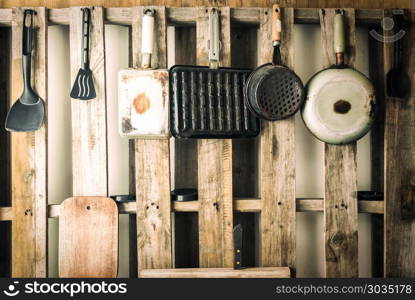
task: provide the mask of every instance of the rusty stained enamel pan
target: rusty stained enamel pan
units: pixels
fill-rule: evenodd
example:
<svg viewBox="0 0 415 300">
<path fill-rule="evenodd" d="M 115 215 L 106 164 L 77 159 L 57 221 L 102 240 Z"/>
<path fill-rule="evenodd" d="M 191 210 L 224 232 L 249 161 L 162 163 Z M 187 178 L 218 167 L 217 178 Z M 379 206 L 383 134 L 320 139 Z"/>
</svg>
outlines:
<svg viewBox="0 0 415 300">
<path fill-rule="evenodd" d="M 130 138 L 142 138 L 146 139 L 161 138 L 168 138 L 170 135 L 168 125 L 168 103 L 169 95 L 168 70 L 147 70 L 128 69 L 119 71 L 119 130 L 121 135 Z"/>
</svg>

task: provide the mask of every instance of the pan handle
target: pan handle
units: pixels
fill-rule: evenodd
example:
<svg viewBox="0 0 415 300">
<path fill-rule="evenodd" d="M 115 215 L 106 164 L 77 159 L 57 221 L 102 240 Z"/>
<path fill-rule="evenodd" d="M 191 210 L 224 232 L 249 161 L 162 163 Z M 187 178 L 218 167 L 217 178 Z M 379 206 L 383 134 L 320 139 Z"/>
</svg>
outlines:
<svg viewBox="0 0 415 300">
<path fill-rule="evenodd" d="M 274 4 L 272 10 L 272 41 L 274 46 L 279 45 L 281 41 L 281 33 L 282 29 L 281 22 L 281 12 L 280 7 L 278 4 Z"/>
<path fill-rule="evenodd" d="M 345 32 L 344 15 L 343 10 L 337 10 L 334 19 L 334 48 L 336 55 L 336 64 L 341 66 L 344 62 L 345 42 Z"/>
<path fill-rule="evenodd" d="M 141 47 L 142 61 L 142 68 L 151 68 L 151 56 L 153 52 L 154 36 L 154 27 L 155 19 L 154 15 L 156 13 L 154 9 L 144 9 L 144 15 L 142 21 L 142 43 Z"/>
</svg>

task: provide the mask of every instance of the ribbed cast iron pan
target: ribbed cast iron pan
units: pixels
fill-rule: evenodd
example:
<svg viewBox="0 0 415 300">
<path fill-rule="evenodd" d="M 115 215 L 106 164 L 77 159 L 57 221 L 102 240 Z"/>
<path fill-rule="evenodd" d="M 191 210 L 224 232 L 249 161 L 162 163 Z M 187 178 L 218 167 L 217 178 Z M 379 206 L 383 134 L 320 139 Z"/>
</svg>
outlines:
<svg viewBox="0 0 415 300">
<path fill-rule="evenodd" d="M 213 68 L 194 66 L 186 66 L 176 65 L 169 70 L 170 120 L 170 129 L 173 136 L 177 138 L 227 138 L 254 137 L 258 135 L 260 130 L 259 120 L 253 115 L 245 105 L 243 91 L 245 83 L 251 71 L 247 69 L 219 68 Z M 209 29 L 210 33 L 209 54 L 209 61 L 217 63 L 219 56 L 219 16 L 217 10 L 212 9 L 209 14 Z"/>
</svg>

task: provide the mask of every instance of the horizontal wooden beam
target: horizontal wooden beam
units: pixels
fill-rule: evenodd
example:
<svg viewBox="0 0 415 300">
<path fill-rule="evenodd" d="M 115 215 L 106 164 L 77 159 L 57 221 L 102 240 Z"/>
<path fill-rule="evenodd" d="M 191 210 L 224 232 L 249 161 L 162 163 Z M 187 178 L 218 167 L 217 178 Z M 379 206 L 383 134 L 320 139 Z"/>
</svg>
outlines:
<svg viewBox="0 0 415 300">
<path fill-rule="evenodd" d="M 260 268 L 246 268 L 237 270 L 230 268 L 189 268 L 167 269 L 143 269 L 139 271 L 139 277 L 142 278 L 291 278 L 291 271 L 289 267 L 262 267 Z"/>
<path fill-rule="evenodd" d="M 234 209 L 236 212 L 247 213 L 261 213 L 261 200 L 256 198 L 237 198 L 234 202 Z M 296 212 L 323 212 L 324 200 L 321 198 L 297 198 L 296 205 Z M 359 213 L 384 214 L 384 201 L 376 201 L 358 200 L 358 209 Z M 175 212 L 197 212 L 199 207 L 198 201 L 193 201 L 181 202 L 175 201 L 172 205 L 172 210 Z M 136 202 L 127 202 L 121 203 L 118 203 L 119 214 L 136 214 Z M 12 220 L 12 212 L 11 207 L 0 207 L 0 221 L 8 221 Z M 49 205 L 48 214 L 49 218 L 57 218 L 60 214 L 60 204 Z"/>
<path fill-rule="evenodd" d="M 166 9 L 168 22 L 175 25 L 187 25 L 195 24 L 196 20 L 195 8 L 191 7 L 184 7 L 182 8 L 172 7 Z M 105 13 L 104 17 L 107 24 L 126 25 L 132 25 L 132 9 L 127 7 L 117 7 L 115 8 L 105 8 Z M 231 8 L 231 22 L 236 23 L 259 25 L 260 8 Z M 294 10 L 294 15 L 295 23 L 304 24 L 319 24 L 319 9 L 315 8 L 299 8 Z M 356 9 L 356 19 L 358 24 L 371 24 L 378 23 L 382 18 L 383 10 L 379 9 Z M 54 25 L 69 25 L 69 8 L 56 8 L 52 9 L 48 9 L 49 24 Z M 11 26 L 12 14 L 12 9 L 0 9 L 0 26 Z"/>
</svg>

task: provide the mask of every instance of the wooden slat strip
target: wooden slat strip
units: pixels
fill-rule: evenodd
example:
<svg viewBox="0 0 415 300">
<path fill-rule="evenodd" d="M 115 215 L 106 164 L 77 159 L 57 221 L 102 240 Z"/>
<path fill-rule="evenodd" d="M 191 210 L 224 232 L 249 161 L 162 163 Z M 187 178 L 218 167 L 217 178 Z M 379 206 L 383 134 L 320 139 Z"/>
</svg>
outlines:
<svg viewBox="0 0 415 300">
<path fill-rule="evenodd" d="M 36 132 L 22 133 L 13 133 L 11 139 L 11 152 L 13 153 L 11 162 L 12 176 L 12 202 L 14 219 L 12 223 L 12 277 L 47 277 L 47 271 L 47 137 L 47 124 Z M 32 53 L 32 82 L 34 89 L 47 105 L 47 21 L 45 8 L 36 8 L 37 15 L 35 16 L 34 23 L 37 28 L 35 36 L 35 47 Z M 13 12 L 12 41 L 12 88 L 11 99 L 12 103 L 20 97 L 23 88 L 21 65 L 22 53 L 21 49 L 23 8 L 15 8 Z"/>
<path fill-rule="evenodd" d="M 269 267 L 267 268 L 247 268 L 239 270 L 235 270 L 230 268 L 205 268 L 183 269 L 165 269 L 141 270 L 140 277 L 145 278 L 287 278 L 291 277 L 291 270 L 287 267 Z"/>
<path fill-rule="evenodd" d="M 83 101 L 75 99 L 71 99 L 72 124 L 72 148 L 73 192 L 74 196 L 107 196 L 108 192 L 107 131 L 106 102 L 104 34 L 103 11 L 103 7 L 95 7 L 91 12 L 90 51 L 90 66 L 93 74 L 94 84 L 96 91 L 96 98 L 88 101 Z M 82 12 L 80 7 L 72 7 L 70 10 L 71 15 L 70 22 L 70 35 L 71 85 L 75 80 L 76 76 L 81 65 L 82 21 Z"/>
<path fill-rule="evenodd" d="M 260 213 L 262 209 L 262 203 L 260 199 L 252 198 L 238 199 L 240 198 L 234 200 L 234 211 L 242 213 Z M 308 199 L 302 198 L 297 198 L 296 203 L 296 212 L 324 212 L 324 200 L 321 198 Z M 358 205 L 359 213 L 383 214 L 384 210 L 384 205 L 383 201 L 371 201 L 359 200 Z M 172 204 L 172 212 L 197 212 L 199 209 L 199 201 L 194 201 L 182 202 L 174 201 Z M 118 203 L 118 209 L 120 214 L 136 214 L 136 202 L 128 202 L 126 203 Z M 11 207 L 5 207 L 0 209 L 0 221 L 8 221 L 12 220 Z M 59 217 L 60 212 L 58 203 L 53 205 L 49 205 L 48 212 L 49 219 Z"/>
<path fill-rule="evenodd" d="M 358 219 L 357 196 L 356 197 L 357 185 L 356 142 L 342 146 L 325 144 L 325 205 L 324 209 L 325 217 L 325 223 L 326 277 L 358 277 Z M 322 54 L 323 64 L 325 68 L 335 63 L 335 53 L 333 43 L 333 33 L 335 9 L 325 9 L 320 11 L 321 33 L 323 49 Z M 346 9 L 345 14 L 346 28 L 347 60 L 349 65 L 354 66 L 356 41 L 355 32 L 355 13 L 354 9 Z"/>
<path fill-rule="evenodd" d="M 177 25 L 192 25 L 196 23 L 196 8 L 192 7 L 170 7 L 165 9 L 167 10 L 167 18 L 168 22 Z M 132 8 L 126 7 L 110 7 L 105 9 L 105 23 L 123 25 L 131 25 L 133 21 Z M 231 22 L 259 25 L 261 8 L 245 8 L 231 8 Z M 316 8 L 294 8 L 294 23 L 307 24 L 319 24 L 319 10 Z M 378 24 L 382 17 L 382 9 L 356 9 L 356 19 L 357 23 L 363 25 Z M 49 22 L 52 24 L 68 25 L 70 21 L 69 14 L 70 8 L 55 8 L 49 10 Z M 0 9 L 0 25 L 10 26 L 11 22 L 11 9 Z"/>
<path fill-rule="evenodd" d="M 261 266 L 267 267 L 272 266 L 287 266 L 295 268 L 295 167 L 295 130 L 294 117 L 276 122 L 263 122 L 260 145 L 260 196 L 262 203 L 260 238 L 261 244 Z M 282 43 L 281 54 L 285 65 L 293 67 L 293 44 L 292 35 L 294 15 L 293 9 L 285 8 L 282 12 Z M 261 20 L 259 44 L 261 46 L 259 64 L 272 61 L 271 25 L 272 9 L 262 9 L 261 14 Z"/>
<path fill-rule="evenodd" d="M 412 81 L 410 96 L 405 99 L 397 99 L 386 97 L 385 102 L 385 108 L 386 112 L 385 121 L 385 174 L 384 178 L 385 200 L 385 217 L 384 221 L 385 231 L 385 277 L 415 277 L 415 252 L 413 251 L 415 246 L 415 222 L 412 220 L 402 220 L 401 208 L 402 186 L 407 185 L 415 185 L 415 155 L 414 151 L 415 147 L 415 85 L 414 81 L 415 75 L 415 28 L 413 23 L 410 28 L 406 28 L 405 43 L 405 50 L 403 56 L 406 60 L 405 69 Z M 385 72 L 389 71 L 392 63 L 392 54 L 393 44 L 389 43 L 384 43 L 384 68 Z"/>
<path fill-rule="evenodd" d="M 199 208 L 199 245 L 200 267 L 229 267 L 233 266 L 233 245 L 232 241 L 233 219 L 232 194 L 232 141 L 229 139 L 213 139 L 209 140 L 198 140 L 198 184 Z M 198 8 L 197 13 L 196 31 L 197 31 L 197 65 L 208 65 L 208 57 L 207 42 L 209 37 L 208 30 L 208 17 L 207 8 Z M 220 62 L 221 66 L 229 66 L 231 57 L 230 44 L 230 11 L 228 7 L 220 8 L 221 31 L 220 38 L 222 46 L 220 56 Z"/>
<path fill-rule="evenodd" d="M 170 194 L 170 155 L 169 140 L 141 140 L 137 139 L 135 142 L 135 172 L 137 203 L 137 239 L 138 269 L 144 268 L 148 269 L 153 268 L 172 268 L 172 244 Z M 155 39 L 154 52 L 152 56 L 152 67 L 157 68 L 167 68 L 167 59 L 166 14 L 165 7 L 151 7 L 156 10 Z M 140 63 L 141 39 L 141 23 L 144 7 L 135 7 L 132 12 L 133 18 L 132 36 L 133 66 L 138 67 Z"/>
</svg>

